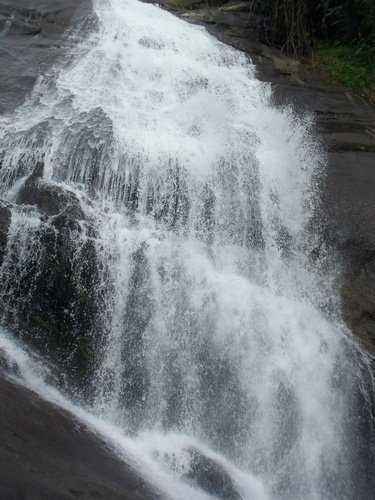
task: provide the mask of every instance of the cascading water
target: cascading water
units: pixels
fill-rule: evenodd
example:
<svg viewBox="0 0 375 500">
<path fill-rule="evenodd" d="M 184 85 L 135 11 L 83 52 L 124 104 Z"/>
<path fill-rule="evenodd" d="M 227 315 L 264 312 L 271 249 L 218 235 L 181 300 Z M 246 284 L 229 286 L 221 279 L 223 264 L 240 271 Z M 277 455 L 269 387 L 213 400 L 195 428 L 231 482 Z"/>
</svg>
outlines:
<svg viewBox="0 0 375 500">
<path fill-rule="evenodd" d="M 0 296 L 2 322 L 22 331 L 25 339 L 30 328 L 52 329 L 41 320 L 43 308 L 59 308 L 50 354 L 58 360 L 67 335 L 73 330 L 81 345 L 61 364 L 77 380 L 84 370 L 85 390 L 76 388 L 91 406 L 91 411 L 122 428 L 171 480 L 170 496 L 184 500 L 192 497 L 191 490 L 175 489 L 190 450 L 199 447 L 224 462 L 237 478 L 243 499 L 268 498 L 252 476 L 257 475 L 271 499 L 305 499 L 354 498 L 345 428 L 350 388 L 356 374 L 349 359 L 350 342 L 337 315 L 324 313 L 334 301 L 330 285 L 323 283 L 311 254 L 316 236 L 311 225 L 315 204 L 314 186 L 325 158 L 310 132 L 310 122 L 271 105 L 271 88 L 256 79 L 254 69 L 245 55 L 216 41 L 204 29 L 188 24 L 154 6 L 131 0 L 96 0 L 96 18 L 67 62 L 39 81 L 28 101 L 11 115 L 0 117 L 0 191 L 13 207 L 8 242 L 0 273 L 5 288 Z M 44 165 L 43 182 L 66 191 L 83 205 L 84 219 L 70 226 L 58 213 L 41 216 L 36 208 L 30 212 L 14 205 L 27 179 L 41 161 Z M 73 274 L 67 298 L 53 302 L 44 274 L 55 265 L 65 280 L 53 282 L 55 288 L 66 288 L 66 276 Z M 75 361 L 89 351 L 90 361 L 77 369 Z M 46 341 L 41 335 L 38 346 Z"/>
</svg>

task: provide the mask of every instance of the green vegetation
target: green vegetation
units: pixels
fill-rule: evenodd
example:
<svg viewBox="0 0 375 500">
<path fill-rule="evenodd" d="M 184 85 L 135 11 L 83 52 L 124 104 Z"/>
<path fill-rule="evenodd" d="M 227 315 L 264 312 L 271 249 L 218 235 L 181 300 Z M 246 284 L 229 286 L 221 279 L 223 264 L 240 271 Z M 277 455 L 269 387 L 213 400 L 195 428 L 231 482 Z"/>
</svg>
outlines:
<svg viewBox="0 0 375 500">
<path fill-rule="evenodd" d="M 286 54 L 299 57 L 313 55 L 313 59 L 329 78 L 343 85 L 350 90 L 375 101 L 375 0 L 249 0 L 252 13 L 261 16 L 266 20 L 263 30 L 260 34 L 260 38 L 266 43 L 277 46 Z"/>
<path fill-rule="evenodd" d="M 336 43 L 332 44 L 326 43 L 317 47 L 315 54 L 315 60 L 328 76 L 332 80 L 343 85 L 350 90 L 366 98 L 375 103 L 375 47 L 366 43 L 346 45 Z"/>
<path fill-rule="evenodd" d="M 375 0 L 249 0 L 250 14 L 262 17 L 260 35 L 265 41 L 269 41 L 278 46 L 285 52 L 291 55 L 305 55 L 310 52 L 316 40 L 332 43 L 337 42 L 352 44 L 361 47 L 368 45 L 374 46 L 375 36 Z"/>
</svg>

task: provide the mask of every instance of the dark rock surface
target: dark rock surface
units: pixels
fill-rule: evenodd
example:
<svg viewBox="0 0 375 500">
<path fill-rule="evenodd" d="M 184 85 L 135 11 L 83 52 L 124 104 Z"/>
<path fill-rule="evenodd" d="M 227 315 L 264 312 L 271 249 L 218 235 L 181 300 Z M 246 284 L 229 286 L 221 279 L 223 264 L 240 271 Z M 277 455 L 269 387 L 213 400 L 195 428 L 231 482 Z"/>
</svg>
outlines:
<svg viewBox="0 0 375 500">
<path fill-rule="evenodd" d="M 241 496 L 236 490 L 235 486 L 232 479 L 224 467 L 211 458 L 206 456 L 199 450 L 195 448 L 188 449 L 188 452 L 191 458 L 190 470 L 182 476 L 208 493 L 211 494 L 220 499 L 227 500 L 241 500 Z"/>
<path fill-rule="evenodd" d="M 78 23 L 90 12 L 91 0 L 0 0 L 0 68 L 0 113 L 10 111 L 22 103 L 40 75 L 45 73 L 57 59 L 64 56 L 67 43 L 65 36 L 66 31 Z"/>
<path fill-rule="evenodd" d="M 8 205 L 0 200 L 0 266 L 2 265 L 4 252 L 6 251 L 8 232 L 11 220 L 11 211 Z"/>
<path fill-rule="evenodd" d="M 14 376 L 19 376 L 20 374 L 19 366 L 17 364 L 14 360 L 10 359 L 6 352 L 1 348 L 0 349 L 0 374 L 3 373 Z"/>
<path fill-rule="evenodd" d="M 54 216 L 60 214 L 67 210 L 77 220 L 84 220 L 85 216 L 78 199 L 74 193 L 59 185 L 51 184 L 43 180 L 44 164 L 39 161 L 30 176 L 24 182 L 17 194 L 16 201 L 18 204 L 35 206 L 43 213 L 49 216 Z"/>
<path fill-rule="evenodd" d="M 292 105 L 297 112 L 307 112 L 313 114 L 315 121 L 315 129 L 328 153 L 328 161 L 325 178 L 322 182 L 322 198 L 321 211 L 316 220 L 321 227 L 331 252 L 336 252 L 336 267 L 341 267 L 343 271 L 340 283 L 344 318 L 354 333 L 365 342 L 367 348 L 375 352 L 375 283 L 372 279 L 375 259 L 375 107 L 362 99 L 326 81 L 321 74 L 303 62 L 286 57 L 277 50 L 256 41 L 257 30 L 262 20 L 249 17 L 248 2 L 230 1 L 220 6 L 208 8 L 202 1 L 194 1 L 177 8 L 172 0 L 162 0 L 161 5 L 189 22 L 205 25 L 208 31 L 222 41 L 249 54 L 256 67 L 257 75 L 260 80 L 272 83 L 274 103 L 279 106 Z"/>
<path fill-rule="evenodd" d="M 154 458 L 160 461 L 165 466 L 178 475 L 192 486 L 207 493 L 216 499 L 229 500 L 241 500 L 243 498 L 237 490 L 235 483 L 226 467 L 217 460 L 207 455 L 205 451 L 195 446 L 187 446 L 181 450 L 184 454 L 177 456 L 173 453 L 154 451 Z M 183 463 L 179 460 L 184 456 Z"/>
<path fill-rule="evenodd" d="M 95 370 L 97 358 L 100 354 L 97 345 L 100 341 L 100 294 L 98 288 L 99 279 L 95 241 L 95 232 L 89 221 L 85 220 L 79 201 L 73 193 L 39 179 L 34 171 L 20 191 L 19 196 L 27 205 L 7 205 L 0 209 L 0 234 L 3 251 L 0 272 L 1 289 L 0 316 L 2 324 L 12 329 L 22 340 L 42 354 L 47 356 L 60 371 L 70 387 L 86 391 Z M 26 216 L 26 222 L 16 227 L 12 236 L 6 234 L 10 215 L 21 212 Z M 27 223 L 27 216 L 39 220 L 38 224 Z"/>
<path fill-rule="evenodd" d="M 116 457 L 106 443 L 72 415 L 48 402 L 43 400 L 35 393 L 6 379 L 3 375 L 0 360 L 0 496 L 1 500 L 95 500 L 158 500 L 162 496 L 145 482 L 136 471 Z"/>
</svg>

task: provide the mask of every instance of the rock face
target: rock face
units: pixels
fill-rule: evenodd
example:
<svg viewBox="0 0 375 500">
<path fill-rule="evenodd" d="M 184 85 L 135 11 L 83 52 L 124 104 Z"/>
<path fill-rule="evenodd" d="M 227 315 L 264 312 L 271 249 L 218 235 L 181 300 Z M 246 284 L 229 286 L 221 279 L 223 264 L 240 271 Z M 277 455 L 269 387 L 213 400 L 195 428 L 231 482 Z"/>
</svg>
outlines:
<svg viewBox="0 0 375 500">
<path fill-rule="evenodd" d="M 85 216 L 79 200 L 74 193 L 58 185 L 51 184 L 42 179 L 43 165 L 38 163 L 33 172 L 20 189 L 16 199 L 18 205 L 0 205 L 0 236 L 2 263 L 0 274 L 3 289 L 0 299 L 1 320 L 32 347 L 49 356 L 73 388 L 89 387 L 87 383 L 94 373 L 98 354 L 97 342 L 100 329 L 98 284 L 99 280 L 95 241 L 95 231 Z M 10 230 L 12 216 L 21 218 Z"/>
<path fill-rule="evenodd" d="M 51 184 L 43 180 L 44 166 L 43 162 L 38 162 L 32 173 L 27 179 L 17 194 L 16 203 L 23 205 L 29 205 L 37 207 L 40 211 L 48 216 L 54 216 L 59 215 L 63 212 L 68 212 L 72 215 L 74 214 L 76 220 L 84 220 L 85 216 L 79 201 L 74 193 L 62 188 L 61 186 Z"/>
<path fill-rule="evenodd" d="M 326 175 L 322 182 L 322 203 L 315 223 L 324 227 L 319 228 L 331 252 L 336 254 L 336 268 L 341 266 L 343 279 L 337 285 L 341 290 L 344 318 L 354 334 L 364 341 L 368 349 L 375 351 L 375 283 L 372 279 L 375 262 L 375 107 L 337 86 L 327 83 L 321 75 L 303 62 L 286 57 L 277 50 L 255 41 L 261 20 L 248 17 L 248 2 L 236 1 L 224 2 L 221 6 L 208 8 L 203 2 L 198 1 L 177 7 L 173 0 L 163 0 L 162 5 L 187 21 L 202 24 L 218 39 L 247 53 L 255 64 L 258 78 L 272 84 L 274 105 L 283 106 L 292 105 L 298 111 L 312 113 L 315 118 L 315 128 L 328 153 Z"/>
<path fill-rule="evenodd" d="M 236 490 L 233 481 L 227 471 L 221 465 L 211 458 L 204 455 L 199 449 L 192 448 L 188 451 L 191 458 L 190 469 L 183 477 L 195 484 L 208 493 L 211 494 L 220 499 L 227 500 L 240 500 L 242 498 Z"/>
<path fill-rule="evenodd" d="M 352 328 L 354 332 L 358 335 L 362 342 L 369 351 L 375 353 L 375 255 L 369 255 L 367 259 L 364 257 L 362 265 L 353 266 L 348 272 L 347 279 L 343 287 L 343 300 L 345 305 L 344 312 L 344 316 L 347 322 Z"/>
<path fill-rule="evenodd" d="M 0 201 L 0 267 L 3 261 L 3 256 L 6 250 L 7 242 L 7 237 L 10 224 L 11 220 L 11 211 L 9 207 L 6 203 Z"/>
<path fill-rule="evenodd" d="M 64 35 L 67 29 L 79 24 L 80 20 L 90 12 L 91 0 L 29 0 L 0 0 L 0 66 L 7 69 L 0 72 L 0 113 L 10 111 L 23 102 L 27 94 L 31 89 L 39 75 L 46 72 L 54 61 L 65 54 L 66 43 Z"/>
<path fill-rule="evenodd" d="M 0 397 L 1 401 L 0 424 L 1 433 L 0 448 L 0 500 L 39 500 L 43 499 L 64 500 L 72 500 L 76 499 L 87 500 L 99 499 L 106 500 L 156 500 L 162 497 L 131 468 L 115 456 L 106 443 L 70 414 L 48 402 L 43 400 L 31 391 L 4 378 L 0 353 Z"/>
</svg>

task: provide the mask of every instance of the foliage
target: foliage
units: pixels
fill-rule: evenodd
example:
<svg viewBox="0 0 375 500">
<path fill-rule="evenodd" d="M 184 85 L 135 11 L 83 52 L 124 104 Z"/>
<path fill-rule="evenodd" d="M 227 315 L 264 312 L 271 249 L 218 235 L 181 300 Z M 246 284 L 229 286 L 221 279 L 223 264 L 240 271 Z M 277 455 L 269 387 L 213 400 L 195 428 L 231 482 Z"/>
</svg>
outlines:
<svg viewBox="0 0 375 500">
<path fill-rule="evenodd" d="M 342 84 L 353 91 L 375 102 L 375 46 L 363 41 L 355 44 L 347 45 L 338 44 L 330 45 L 326 44 L 318 47 L 317 51 L 318 61 L 332 79 Z"/>
<path fill-rule="evenodd" d="M 250 13 L 263 17 L 266 21 L 260 34 L 264 41 L 280 47 L 284 52 L 294 56 L 306 54 L 311 51 L 316 38 L 332 42 L 339 41 L 374 44 L 375 36 L 375 0 L 250 0 Z"/>
<path fill-rule="evenodd" d="M 309 51 L 311 44 L 310 31 L 308 28 L 308 0 L 250 0 L 250 13 L 254 15 L 258 15 L 264 18 L 265 22 L 260 36 L 267 43 L 278 46 L 286 53 L 293 55 L 303 54 Z"/>
<path fill-rule="evenodd" d="M 294 56 L 303 56 L 313 53 L 318 56 L 318 61 L 332 79 L 341 83 L 348 88 L 375 101 L 375 0 L 250 0 L 250 13 L 265 20 L 259 33 L 259 37 L 264 42 L 279 47 L 284 53 Z"/>
</svg>

